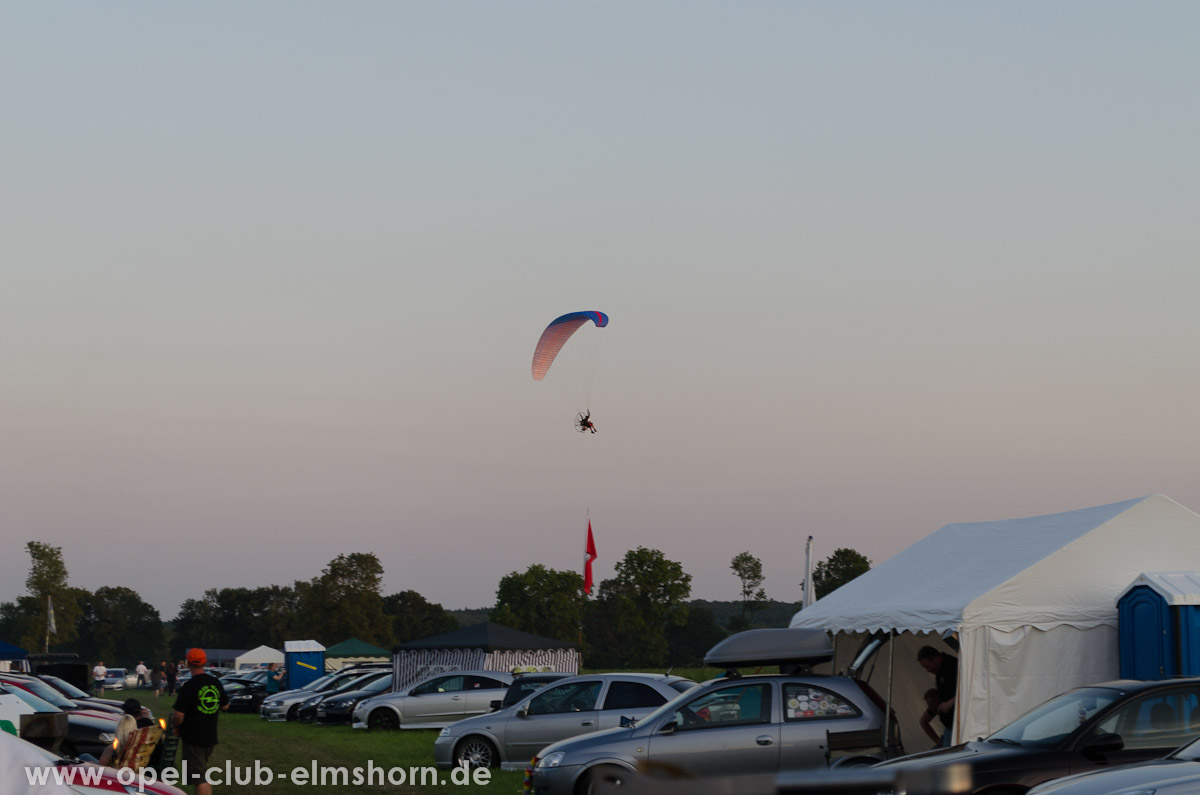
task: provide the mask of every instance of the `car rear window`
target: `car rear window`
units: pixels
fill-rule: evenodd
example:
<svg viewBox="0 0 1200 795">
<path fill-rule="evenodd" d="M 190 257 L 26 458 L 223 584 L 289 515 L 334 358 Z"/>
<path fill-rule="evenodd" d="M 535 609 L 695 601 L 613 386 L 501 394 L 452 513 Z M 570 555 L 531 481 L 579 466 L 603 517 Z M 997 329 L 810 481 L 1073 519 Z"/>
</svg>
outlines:
<svg viewBox="0 0 1200 795">
<path fill-rule="evenodd" d="M 643 683 L 635 682 L 614 681 L 610 683 L 602 710 L 654 708 L 666 702 L 666 697 L 651 687 Z"/>
</svg>

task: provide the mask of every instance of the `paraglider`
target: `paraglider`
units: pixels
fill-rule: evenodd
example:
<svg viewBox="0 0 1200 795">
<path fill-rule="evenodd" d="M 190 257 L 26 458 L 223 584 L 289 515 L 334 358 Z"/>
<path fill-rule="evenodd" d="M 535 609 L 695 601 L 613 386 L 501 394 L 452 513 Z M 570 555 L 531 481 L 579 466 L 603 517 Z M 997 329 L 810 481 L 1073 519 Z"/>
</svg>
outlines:
<svg viewBox="0 0 1200 795">
<path fill-rule="evenodd" d="M 597 311 L 583 311 L 565 314 L 552 321 L 543 331 L 534 350 L 531 368 L 534 381 L 543 381 L 554 367 L 554 373 L 549 380 L 556 383 L 558 389 L 573 408 L 585 408 L 576 415 L 574 426 L 578 432 L 596 433 L 596 426 L 591 422 L 590 393 L 596 355 L 595 334 L 580 334 L 584 339 L 572 342 L 571 349 L 560 359 L 559 353 L 581 328 L 590 323 L 598 329 L 608 326 L 609 318 L 605 313 Z"/>
</svg>

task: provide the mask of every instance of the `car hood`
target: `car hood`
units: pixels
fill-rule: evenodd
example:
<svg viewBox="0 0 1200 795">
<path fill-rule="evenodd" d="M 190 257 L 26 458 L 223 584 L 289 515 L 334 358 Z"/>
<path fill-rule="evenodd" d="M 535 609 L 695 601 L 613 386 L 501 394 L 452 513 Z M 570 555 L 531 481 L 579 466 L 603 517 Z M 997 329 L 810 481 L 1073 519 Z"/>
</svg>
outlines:
<svg viewBox="0 0 1200 795">
<path fill-rule="evenodd" d="M 961 763 L 966 763 L 974 768 L 985 765 L 991 767 L 1005 767 L 1010 759 L 1027 759 L 1032 752 L 1041 750 L 1025 746 L 1015 746 L 1002 743 L 992 743 L 984 741 L 975 741 L 956 746 L 914 754 L 881 763 L 874 766 L 898 769 L 929 769 Z"/>
<path fill-rule="evenodd" d="M 470 717 L 454 722 L 447 727 L 450 731 L 446 736 L 458 736 L 480 727 L 490 727 L 498 722 L 502 722 L 515 715 L 517 706 L 521 706 L 522 701 L 496 711 Z"/>
<path fill-rule="evenodd" d="M 1037 787 L 1031 793 L 1061 795 L 1099 795 L 1127 790 L 1152 789 L 1165 793 L 1168 787 L 1178 788 L 1177 792 L 1196 792 L 1200 787 L 1200 763 L 1173 759 L 1160 759 L 1119 768 L 1096 770 L 1059 779 Z"/>
<path fill-rule="evenodd" d="M 645 747 L 643 736 L 650 734 L 645 729 L 617 727 L 555 742 L 537 754 L 539 758 L 544 758 L 550 754 L 561 751 L 567 755 L 563 764 L 572 764 L 571 759 L 577 755 L 590 755 L 600 749 L 619 748 L 612 753 L 625 751 L 625 755 L 634 756 L 637 747 Z"/>
</svg>

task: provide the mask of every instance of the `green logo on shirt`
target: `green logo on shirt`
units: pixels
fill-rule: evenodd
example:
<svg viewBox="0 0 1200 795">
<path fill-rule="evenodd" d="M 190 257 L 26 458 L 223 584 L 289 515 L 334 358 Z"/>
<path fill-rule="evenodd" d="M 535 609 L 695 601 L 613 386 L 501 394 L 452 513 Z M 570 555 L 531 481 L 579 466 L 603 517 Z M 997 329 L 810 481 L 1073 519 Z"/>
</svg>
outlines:
<svg viewBox="0 0 1200 795">
<path fill-rule="evenodd" d="M 198 693 L 198 699 L 197 708 L 199 712 L 205 715 L 211 715 L 217 713 L 219 706 L 219 693 L 217 687 L 212 685 L 206 685 L 201 687 Z"/>
</svg>

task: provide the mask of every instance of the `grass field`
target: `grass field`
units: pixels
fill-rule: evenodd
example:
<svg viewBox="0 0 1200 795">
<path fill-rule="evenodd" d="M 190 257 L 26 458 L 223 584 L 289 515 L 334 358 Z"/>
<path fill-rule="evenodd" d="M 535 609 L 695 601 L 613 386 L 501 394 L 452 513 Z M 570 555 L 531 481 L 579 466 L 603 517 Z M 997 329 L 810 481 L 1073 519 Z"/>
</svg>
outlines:
<svg viewBox="0 0 1200 795">
<path fill-rule="evenodd" d="M 287 773 L 295 768 L 310 769 L 314 763 L 325 769 L 338 767 L 366 769 L 369 762 L 380 768 L 433 766 L 433 746 L 438 732 L 434 730 L 376 732 L 294 723 L 267 723 L 254 714 L 222 714 L 219 720 L 219 742 L 212 762 L 213 766 L 224 767 L 227 761 L 234 767 L 252 769 L 258 764 L 276 773 Z M 269 784 L 242 786 L 232 784 L 214 788 L 216 792 L 246 792 L 255 795 L 299 795 L 306 792 L 418 793 L 451 792 L 496 795 L 519 795 L 523 790 L 524 773 L 493 769 L 487 787 L 474 784 L 455 786 L 447 772 L 438 772 L 447 785 L 360 786 L 333 784 L 318 786 L 277 779 Z M 120 699 L 132 695 L 152 709 L 156 717 L 168 717 L 175 698 L 166 696 L 155 698 L 146 691 L 109 691 L 105 696 Z M 719 674 L 711 669 L 673 670 L 676 675 L 703 681 Z"/>
</svg>

